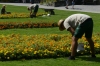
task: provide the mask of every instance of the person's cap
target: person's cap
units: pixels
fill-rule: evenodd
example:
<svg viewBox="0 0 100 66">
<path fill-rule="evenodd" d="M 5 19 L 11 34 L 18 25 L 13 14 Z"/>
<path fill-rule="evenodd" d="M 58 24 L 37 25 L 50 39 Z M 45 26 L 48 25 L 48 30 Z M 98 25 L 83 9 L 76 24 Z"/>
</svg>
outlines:
<svg viewBox="0 0 100 66">
<path fill-rule="evenodd" d="M 5 5 L 2 5 L 2 7 L 5 7 Z"/>
<path fill-rule="evenodd" d="M 60 19 L 58 22 L 59 30 L 62 31 L 65 29 L 62 27 L 64 20 L 65 19 Z"/>
</svg>

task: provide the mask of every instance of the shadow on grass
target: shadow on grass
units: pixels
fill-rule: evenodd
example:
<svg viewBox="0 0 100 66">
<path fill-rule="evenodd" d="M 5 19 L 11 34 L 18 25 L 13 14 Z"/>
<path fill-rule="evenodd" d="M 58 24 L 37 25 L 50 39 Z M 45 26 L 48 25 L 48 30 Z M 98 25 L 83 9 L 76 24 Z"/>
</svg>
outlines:
<svg viewBox="0 0 100 66">
<path fill-rule="evenodd" d="M 91 61 L 96 62 L 100 62 L 100 57 L 93 58 L 89 57 L 77 57 L 80 58 L 82 60 Z"/>
</svg>

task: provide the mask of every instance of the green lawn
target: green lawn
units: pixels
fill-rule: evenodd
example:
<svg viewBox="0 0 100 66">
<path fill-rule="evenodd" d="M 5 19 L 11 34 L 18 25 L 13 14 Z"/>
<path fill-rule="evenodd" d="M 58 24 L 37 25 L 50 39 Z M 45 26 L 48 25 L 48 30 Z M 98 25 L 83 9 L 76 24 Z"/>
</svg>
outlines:
<svg viewBox="0 0 100 66">
<path fill-rule="evenodd" d="M 59 21 L 59 19 L 62 19 L 62 18 L 64 19 L 70 15 L 75 13 L 83 13 L 83 14 L 87 14 L 90 15 L 93 19 L 94 20 L 94 31 L 96 33 L 100 32 L 100 30 L 98 28 L 100 28 L 99 24 L 100 24 L 99 20 L 100 21 L 99 17 L 100 17 L 100 14 L 99 13 L 87 13 L 87 12 L 79 12 L 79 11 L 64 11 L 64 10 L 54 10 L 55 11 L 55 15 L 51 15 L 51 17 L 42 17 L 42 16 L 40 16 L 36 18 L 12 18 L 12 19 L 0 19 L 0 22 L 35 22 L 36 23 L 36 22 L 40 22 L 41 23 L 41 22 L 58 22 Z M 6 5 L 6 10 L 12 12 L 13 13 L 17 12 L 17 13 L 29 13 L 29 11 L 28 11 L 26 6 L 11 6 L 11 5 Z M 39 9 L 39 12 L 38 13 L 45 13 L 43 9 Z M 0 9 L 2 5 L 0 5 Z M 53 28 L 50 28 L 48 30 Z M 54 31 L 56 31 L 56 29 Z M 52 31 L 50 30 L 50 32 Z M 47 29 L 47 28 L 46 28 Z M 45 30 L 45 29 L 44 29 Z M 12 31 L 12 30 L 11 30 Z M 58 30 L 57 30 L 58 31 Z M 44 31 L 45 32 L 45 31 Z M 33 32 L 32 32 L 33 33 Z M 41 32 L 40 33 L 41 33 Z"/>
<path fill-rule="evenodd" d="M 75 59 L 77 60 L 68 60 L 67 57 L 62 58 L 58 58 L 54 59 L 53 58 L 47 59 L 39 59 L 27 60 L 13 61 L 0 61 L 0 65 L 3 66 L 100 66 L 100 54 L 96 56 L 98 57 L 96 59 L 90 58 L 87 56 L 81 56 L 77 58 Z"/>
<path fill-rule="evenodd" d="M 77 57 L 75 61 L 69 61 L 66 57 L 62 58 L 58 58 L 54 59 L 50 58 L 51 59 L 38 59 L 28 60 L 24 60 L 8 61 L 0 61 L 0 66 L 98 66 L 100 65 L 99 61 L 100 63 L 100 54 L 97 54 L 97 58 L 96 59 L 88 58 L 88 56 L 85 56 Z M 55 13 L 57 14 L 50 16 L 52 17 L 44 17 L 40 16 L 36 18 L 21 18 L 5 19 L 0 19 L 0 22 L 30 22 L 28 21 L 33 22 L 57 22 L 59 19 L 64 18 L 65 18 L 70 15 L 76 13 L 82 13 L 90 15 L 93 18 L 94 22 L 94 33 L 100 33 L 100 28 L 99 30 L 100 26 L 99 27 L 100 23 L 100 17 L 99 19 L 100 15 L 100 14 L 94 13 L 81 12 L 75 11 L 67 11 L 59 10 L 55 10 Z M 54 27 L 56 28 L 33 28 L 29 29 L 31 28 L 23 29 L 12 29 L 0 30 L 0 34 L 8 35 L 9 34 L 19 34 L 23 35 L 23 34 L 27 35 L 42 34 L 65 34 L 68 32 L 66 31 L 62 31 L 62 32 L 58 30 L 58 27 Z M 20 13 L 25 12 L 23 13 L 28 13 L 27 8 L 22 6 L 13 6 L 7 5 L 6 10 L 12 12 L 16 12 Z M 39 9 L 39 13 L 43 13 L 45 12 L 41 9 Z M 0 7 L 1 9 L 1 4 Z"/>
</svg>

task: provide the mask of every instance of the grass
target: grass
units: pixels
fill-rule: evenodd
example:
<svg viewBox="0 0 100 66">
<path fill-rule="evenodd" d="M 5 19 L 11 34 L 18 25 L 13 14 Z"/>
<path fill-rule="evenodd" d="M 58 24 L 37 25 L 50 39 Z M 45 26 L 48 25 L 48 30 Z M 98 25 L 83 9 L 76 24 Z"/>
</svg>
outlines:
<svg viewBox="0 0 100 66">
<path fill-rule="evenodd" d="M 14 33 L 15 34 L 19 34 L 24 35 L 22 34 L 29 35 L 42 34 L 64 34 L 65 33 L 66 35 L 67 31 L 64 31 L 60 32 L 57 26 L 56 28 L 55 28 L 36 28 L 28 29 L 30 28 L 24 29 L 10 29 L 2 30 L 1 29 L 0 34 L 4 34 L 5 35 Z"/>
<path fill-rule="evenodd" d="M 24 35 L 22 34 L 26 35 L 30 35 L 43 34 L 65 34 L 69 33 L 69 32 L 65 30 L 63 31 L 59 31 L 59 28 L 57 27 L 53 28 L 33 28 L 29 29 L 31 28 L 21 29 L 10 29 L 0 30 L 0 35 L 5 34 L 3 35 L 14 34 L 19 34 Z M 100 32 L 99 27 L 95 30 L 94 30 L 93 34 L 100 34 Z"/>
<path fill-rule="evenodd" d="M 93 13 L 85 12 L 73 11 L 69 11 L 65 10 L 67 11 L 61 10 L 53 10 L 55 11 L 55 15 L 51 15 L 51 17 L 44 17 L 40 16 L 36 18 L 20 18 L 6 19 L 0 19 L 0 22 L 58 22 L 60 18 L 61 20 L 63 18 L 64 19 L 70 15 L 76 13 L 81 13 L 89 15 L 93 18 L 94 24 L 94 32 L 96 33 L 100 32 L 100 30 L 97 28 L 100 28 L 99 24 L 100 24 L 99 20 L 100 14 L 98 13 Z M 14 13 L 12 12 L 23 13 L 29 13 L 29 12 L 26 7 L 27 6 L 18 6 L 6 5 L 6 10 L 11 12 Z M 45 13 L 43 9 L 39 9 L 39 12 L 37 13 Z M 0 9 L 1 7 L 3 5 L 0 5 Z M 35 31 L 33 33 L 33 29 L 32 32 L 33 34 Z M 57 29 L 54 30 L 55 32 L 56 30 Z M 11 30 L 10 30 L 11 32 L 13 31 Z M 52 29 L 51 27 L 50 29 Z M 49 29 L 48 28 L 48 30 L 49 30 Z M 57 31 L 58 31 L 59 30 L 57 30 Z M 45 31 L 44 30 L 44 32 L 45 32 Z M 50 32 L 51 32 L 51 31 L 50 30 Z M 41 32 L 40 31 L 40 33 L 41 33 Z"/>
<path fill-rule="evenodd" d="M 88 58 L 88 56 L 81 56 L 77 58 L 76 59 L 76 60 L 71 61 L 66 58 L 67 57 L 62 58 L 58 58 L 54 59 L 55 58 L 45 59 L 39 59 L 27 60 L 13 61 L 1 61 L 0 64 L 2 66 L 99 66 L 100 65 L 99 61 L 100 63 L 100 55 L 97 55 L 98 58 L 92 59 L 94 58 Z"/>
<path fill-rule="evenodd" d="M 82 13 L 87 14 L 91 16 L 95 22 L 98 22 L 99 18 L 96 18 L 100 16 L 100 14 L 98 13 L 91 13 L 87 12 L 89 13 L 85 12 L 73 11 L 69 11 L 65 10 L 67 11 L 63 10 L 54 10 L 56 15 L 51 15 L 51 17 L 43 17 L 41 16 L 37 18 L 32 18 L 34 19 L 30 18 L 24 18 L 18 19 L 20 18 L 6 19 L 0 19 L 0 22 L 16 22 L 14 21 L 19 22 L 24 22 L 28 21 L 37 22 L 48 22 L 49 21 L 50 22 L 55 21 L 53 22 L 58 22 L 59 19 L 63 18 L 63 19 L 67 17 L 72 14 L 77 13 Z M 26 6 L 18 6 L 6 5 L 6 11 L 13 13 L 15 12 L 20 13 L 29 13 L 29 11 L 28 11 Z M 39 12 L 37 13 L 45 13 L 43 9 L 39 9 Z M 3 5 L 0 5 L 0 9 L 1 7 Z M 98 15 L 98 16 L 97 17 L 97 15 Z"/>
<path fill-rule="evenodd" d="M 79 56 L 78 59 L 77 57 L 75 61 L 69 61 L 66 57 L 62 58 L 58 58 L 54 59 L 53 58 L 45 59 L 40 59 L 26 60 L 22 59 L 24 60 L 9 61 L 0 61 L 0 66 L 98 66 L 100 65 L 99 60 L 100 62 L 100 54 L 97 54 L 97 58 L 95 59 L 88 58 L 87 56 Z M 70 15 L 76 13 L 82 13 L 90 15 L 93 18 L 94 22 L 94 33 L 98 33 L 100 32 L 99 28 L 100 28 L 99 24 L 100 25 L 99 19 L 100 15 L 98 12 L 98 14 L 96 13 L 78 12 L 79 11 L 67 11 L 59 10 L 55 10 L 56 15 L 52 15 L 51 17 L 43 17 L 39 16 L 38 18 L 23 18 L 17 19 L 19 18 L 9 19 L 0 19 L 0 22 L 28 22 L 26 21 L 30 22 L 28 21 L 35 22 L 57 22 L 59 19 L 64 18 L 65 18 Z M 27 35 L 42 34 L 65 34 L 68 32 L 66 31 L 62 31 L 62 32 L 58 30 L 58 27 L 54 27 L 56 28 L 36 28 L 28 29 L 30 28 L 24 29 L 12 29 L 0 30 L 0 34 L 8 35 L 9 34 L 16 33 L 14 34 L 19 34 L 23 35 L 23 34 Z M 19 6 L 15 6 L 7 5 L 7 11 L 13 12 L 17 12 L 21 13 L 19 12 L 29 13 L 26 8 L 27 7 Z M 39 13 L 45 12 L 41 9 L 39 9 Z M 1 9 L 1 4 L 0 7 Z"/>
</svg>

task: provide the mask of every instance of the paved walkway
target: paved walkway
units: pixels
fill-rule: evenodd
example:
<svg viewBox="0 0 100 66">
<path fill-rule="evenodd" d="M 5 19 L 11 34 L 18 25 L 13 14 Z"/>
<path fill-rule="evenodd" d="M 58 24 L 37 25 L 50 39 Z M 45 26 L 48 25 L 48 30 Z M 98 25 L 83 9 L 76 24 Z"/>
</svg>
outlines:
<svg viewBox="0 0 100 66">
<path fill-rule="evenodd" d="M 75 8 L 74 6 L 75 9 L 72 9 L 72 6 L 69 6 L 69 9 L 66 9 L 65 6 L 58 7 L 48 6 L 40 5 L 39 3 L 39 7 L 42 8 L 49 8 L 62 10 L 66 10 L 67 12 L 67 10 L 72 11 L 76 11 L 89 12 L 96 13 L 100 13 L 100 5 L 75 5 Z M 26 7 L 30 5 L 30 3 L 0 3 L 1 4 L 9 5 L 22 6 L 26 6 Z"/>
</svg>

